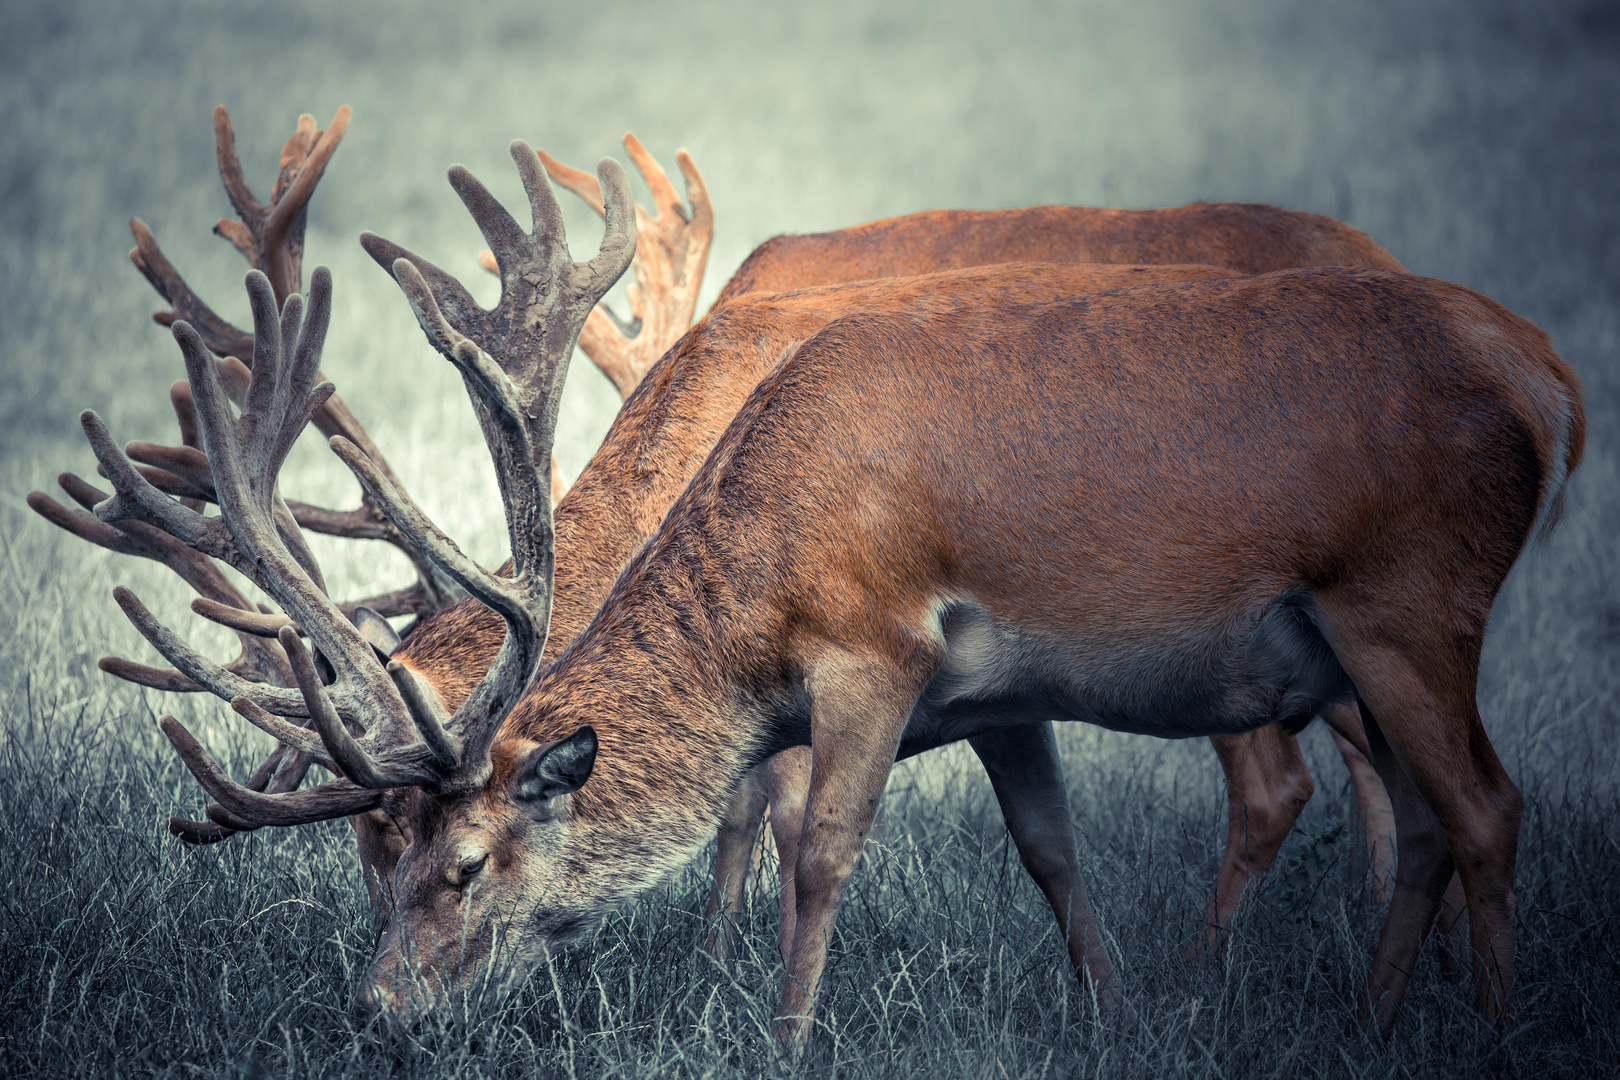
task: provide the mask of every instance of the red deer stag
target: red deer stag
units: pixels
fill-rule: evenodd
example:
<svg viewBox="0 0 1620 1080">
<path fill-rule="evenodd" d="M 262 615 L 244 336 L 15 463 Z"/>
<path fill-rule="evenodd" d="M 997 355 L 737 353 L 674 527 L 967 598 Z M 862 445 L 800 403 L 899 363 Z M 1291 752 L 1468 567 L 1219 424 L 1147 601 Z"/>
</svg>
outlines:
<svg viewBox="0 0 1620 1080">
<path fill-rule="evenodd" d="M 1308 719 L 1325 701 L 1355 693 L 1384 724 L 1369 726 L 1381 773 L 1395 789 L 1405 858 L 1366 1006 L 1386 1023 L 1451 866 L 1445 839 L 1464 856 L 1482 1005 L 1499 1014 L 1511 984 L 1510 888 L 1516 797 L 1471 713 L 1473 668 L 1491 596 L 1579 451 L 1583 430 L 1574 380 L 1534 329 L 1464 289 L 1383 272 L 1320 271 L 1128 288 L 1053 305 L 923 316 L 849 316 L 822 332 L 765 381 L 586 631 L 525 695 L 550 597 L 535 569 L 550 561 L 542 473 L 559 367 L 606 267 L 569 270 L 550 192 L 522 147 L 514 149 L 547 243 L 528 238 L 464 171 L 451 175 L 504 267 L 502 307 L 483 314 L 452 279 L 419 260 L 398 258 L 393 269 L 430 337 L 463 371 L 503 477 L 516 561 L 514 578 L 494 578 L 468 563 L 345 439 L 332 442 L 382 507 L 452 577 L 501 612 L 509 630 L 495 666 L 447 723 L 436 699 L 395 662 L 382 682 L 374 654 L 353 645 L 332 688 L 322 688 L 291 629 L 281 630 L 306 700 L 273 700 L 278 715 L 314 715 L 319 738 L 242 699 L 237 710 L 302 751 L 340 765 L 347 778 L 303 792 L 268 796 L 235 785 L 175 721 L 163 725 L 196 775 L 227 808 L 267 824 L 291 824 L 378 805 L 384 789 L 408 788 L 415 838 L 395 876 L 399 904 L 374 971 L 385 991 L 411 948 L 442 993 L 488 962 L 518 968 L 691 858 L 756 763 L 778 749 L 811 741 L 815 758 L 783 1015 L 790 1031 L 813 999 L 837 898 L 891 759 L 965 736 L 992 744 L 1043 715 L 1182 736 Z M 269 511 L 218 484 L 234 547 L 147 485 L 88 415 L 85 427 L 120 493 L 97 516 L 144 515 L 188 542 L 242 560 L 327 653 L 353 633 L 280 544 Z M 244 452 L 216 386 L 201 413 L 215 472 L 271 490 L 276 448 L 319 402 L 308 377 L 285 380 L 291 404 L 252 391 L 241 426 L 260 434 Z M 259 281 L 257 369 L 275 368 L 275 314 Z M 610 245 L 627 218 L 622 176 L 607 167 Z M 178 333 L 195 386 L 218 378 L 193 334 Z M 141 630 L 172 659 L 186 647 L 129 602 Z M 1386 640 L 1388 601 L 1430 591 L 1402 611 L 1417 626 Z M 1389 422 L 1349 408 L 1362 397 L 1405 405 Z M 500 911 L 523 931 L 497 952 L 490 913 Z M 1445 514 L 1470 520 L 1466 549 L 1450 553 Z M 473 929 L 455 958 L 435 955 L 452 924 Z M 1436 766 L 1481 781 L 1460 794 L 1435 783 Z M 901 420 L 872 404 L 900 394 L 920 405 Z M 1004 437 L 968 455 L 986 420 Z M 1158 408 L 1181 418 L 1169 436 L 1150 420 Z M 1441 612 L 1468 632 L 1432 635 Z M 1355 425 L 1307 423 L 1349 411 Z M 319 278 L 310 321 L 326 317 Z M 1028 550 L 1011 566 L 987 553 Z M 1018 389 L 1053 407 L 1031 412 Z M 525 373 L 548 376 L 548 399 Z"/>
<path fill-rule="evenodd" d="M 928 211 L 827 233 L 777 237 L 756 248 L 723 289 L 715 310 L 749 293 L 782 292 L 842 282 L 1022 261 L 1065 263 L 1197 263 L 1256 273 L 1309 265 L 1358 265 L 1403 270 L 1394 256 L 1364 234 L 1330 218 L 1258 204 L 1204 204 L 1152 210 L 1118 210 L 1057 206 L 1001 211 Z M 1226 776 L 1229 795 L 1229 837 L 1202 935 L 1189 946 L 1189 956 L 1220 947 L 1250 885 L 1265 874 L 1315 787 L 1294 736 L 1274 726 L 1236 736 L 1211 738 Z M 1355 783 L 1367 838 L 1373 849 L 1372 880 L 1377 899 L 1388 900 L 1394 874 L 1389 799 L 1376 777 L 1353 703 L 1338 703 L 1324 713 Z M 706 915 L 722 918 L 710 940 L 711 954 L 728 957 L 760 813 L 760 784 L 750 784 L 721 827 L 714 888 Z M 768 767 L 771 814 L 777 847 L 790 866 L 809 780 L 809 750 L 798 747 L 774 758 Z M 665 241 L 660 259 L 637 255 L 637 282 L 664 281 L 659 295 L 680 298 L 689 317 L 695 308 L 697 276 L 680 272 L 682 248 Z M 664 224 L 685 220 L 678 198 L 632 135 L 624 143 L 650 184 Z M 548 174 L 601 213 L 602 199 L 593 177 L 541 153 Z M 613 336 L 628 361 L 613 363 L 586 349 L 622 390 L 627 386 L 611 372 L 630 369 L 628 345 L 641 344 L 641 371 L 661 353 L 656 344 Z M 792 935 L 792 880 L 782 885 L 784 954 Z M 606 339 L 617 319 L 599 309 L 587 324 L 582 347 L 597 323 Z M 667 315 L 661 324 L 672 348 L 685 324 Z M 495 259 L 486 250 L 479 260 L 489 270 Z M 638 211 L 638 224 L 646 231 L 652 220 Z M 1459 911 L 1462 898 L 1454 892 L 1447 897 Z M 690 186 L 695 172 L 681 159 Z"/>
<path fill-rule="evenodd" d="M 785 1037 L 804 1038 L 840 897 L 893 759 L 964 737 L 992 745 L 1042 719 L 1076 719 L 1173 738 L 1305 723 L 1331 700 L 1358 700 L 1379 774 L 1394 795 L 1402 855 L 1395 895 L 1361 1007 L 1363 1023 L 1389 1024 L 1455 861 L 1467 892 L 1477 998 L 1487 1016 L 1506 1020 L 1512 985 L 1512 879 L 1520 797 L 1487 742 L 1473 701 L 1479 651 L 1494 594 L 1541 516 L 1549 521 L 1585 438 L 1577 381 L 1534 327 L 1462 287 L 1383 271 L 1332 269 L 1132 287 L 1067 301 L 931 316 L 853 315 L 831 324 L 764 380 L 588 627 L 516 705 L 477 798 L 415 797 L 416 843 L 399 864 L 400 908 L 373 971 L 384 986 L 466 919 L 473 939 L 434 969 L 439 991 L 488 962 L 522 968 L 547 940 L 568 941 L 630 897 L 664 880 L 699 850 L 753 765 L 783 747 L 810 743 L 815 764 L 795 870 L 797 922 L 780 1011 Z M 486 354 L 448 325 L 413 263 L 402 257 L 395 271 L 429 333 L 462 364 Z M 496 952 L 489 912 L 509 912 L 523 936 Z M 386 507 L 386 483 L 344 451 Z"/>
</svg>

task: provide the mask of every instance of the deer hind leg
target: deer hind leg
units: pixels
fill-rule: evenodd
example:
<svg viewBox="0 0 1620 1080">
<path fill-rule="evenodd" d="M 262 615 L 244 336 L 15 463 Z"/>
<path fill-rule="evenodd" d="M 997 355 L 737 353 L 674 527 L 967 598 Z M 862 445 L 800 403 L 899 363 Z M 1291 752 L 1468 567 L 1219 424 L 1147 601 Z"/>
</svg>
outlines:
<svg viewBox="0 0 1620 1080">
<path fill-rule="evenodd" d="M 1334 645 L 1357 687 L 1369 754 L 1389 794 L 1396 822 L 1398 858 L 1394 893 L 1358 1017 L 1362 1025 L 1388 1029 L 1456 865 L 1467 900 L 1477 1001 L 1487 1018 L 1506 1023 L 1513 978 L 1513 879 L 1522 799 L 1497 758 L 1480 721 L 1474 697 L 1478 653 L 1448 642 L 1424 649 L 1390 645 L 1402 638 L 1383 629 L 1357 627 L 1354 612 L 1346 612 Z M 1415 652 L 1425 657 L 1421 667 L 1407 657 Z"/>
<path fill-rule="evenodd" d="M 1333 730 L 1335 743 L 1351 775 L 1358 817 L 1356 830 L 1367 846 L 1366 855 L 1370 862 L 1367 878 L 1374 900 L 1385 904 L 1392 899 L 1396 870 L 1395 825 L 1393 805 L 1371 757 L 1359 712 L 1353 702 L 1337 703 L 1324 710 L 1323 718 Z M 1354 859 L 1359 860 L 1363 853 L 1356 851 Z M 1358 869 L 1364 864 L 1352 862 Z"/>
<path fill-rule="evenodd" d="M 863 850 L 909 714 L 927 678 L 907 676 L 879 658 L 841 653 L 816 659 L 806 683 L 812 697 L 810 785 L 793 873 L 796 921 L 775 1030 L 778 1039 L 800 1051 L 807 1044 L 830 941 L 846 885 Z"/>
<path fill-rule="evenodd" d="M 1101 1010 L 1109 1014 L 1124 1008 L 1123 990 L 1107 952 L 1080 875 L 1066 786 L 1050 722 L 998 730 L 968 740 L 987 772 L 1024 868 L 1049 901 L 1077 974 L 1089 983 Z"/>
<path fill-rule="evenodd" d="M 1352 702 L 1331 705 L 1322 715 L 1333 730 L 1336 743 L 1351 773 L 1361 816 L 1362 831 L 1369 845 L 1371 860 L 1371 885 L 1374 898 L 1378 903 L 1388 903 L 1392 897 L 1396 874 L 1397 852 L 1393 809 L 1387 792 L 1371 760 L 1371 753 L 1359 711 Z M 1442 968 L 1448 981 L 1460 982 L 1466 900 L 1459 875 L 1453 873 L 1432 929 L 1438 938 Z"/>
<path fill-rule="evenodd" d="M 1217 955 L 1224 947 L 1233 922 L 1250 891 L 1267 872 L 1315 788 L 1296 739 L 1274 723 L 1240 735 L 1211 737 L 1226 778 L 1229 809 L 1228 836 L 1214 895 L 1207 910 L 1205 931 L 1187 946 L 1183 958 L 1195 962 Z"/>
<path fill-rule="evenodd" d="M 738 919 L 742 906 L 743 892 L 766 803 L 765 765 L 759 765 L 748 773 L 723 817 L 718 830 L 714 882 L 705 914 L 709 927 L 705 948 L 709 956 L 729 969 L 735 952 Z"/>
<path fill-rule="evenodd" d="M 778 945 L 782 961 L 785 965 L 791 955 L 796 923 L 796 901 L 795 878 L 800 839 L 810 784 L 812 753 L 809 746 L 798 746 L 782 751 L 766 762 L 769 795 L 770 825 L 779 860 L 780 891 L 779 896 L 780 919 Z"/>
</svg>

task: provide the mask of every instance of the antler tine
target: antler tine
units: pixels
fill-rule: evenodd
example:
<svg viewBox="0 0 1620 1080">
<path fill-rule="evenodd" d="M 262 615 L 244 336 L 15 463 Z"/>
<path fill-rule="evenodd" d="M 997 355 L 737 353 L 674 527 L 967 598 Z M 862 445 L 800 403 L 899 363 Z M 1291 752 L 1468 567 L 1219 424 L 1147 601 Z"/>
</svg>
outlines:
<svg viewBox="0 0 1620 1080">
<path fill-rule="evenodd" d="M 182 447 L 200 451 L 200 435 L 194 406 L 190 393 L 189 384 L 183 381 L 177 381 L 170 386 L 170 399 L 180 431 Z M 181 498 L 182 505 L 194 511 L 201 512 L 203 499 L 189 499 Z"/>
<path fill-rule="evenodd" d="M 598 168 L 606 200 L 606 228 L 598 254 L 582 265 L 570 259 L 557 202 L 535 152 L 519 140 L 510 147 L 530 200 L 535 232 L 527 235 L 479 182 L 460 166 L 450 169 L 450 181 L 490 243 L 501 272 L 502 294 L 496 309 L 487 312 L 472 304 L 461 286 L 427 261 L 371 233 L 361 235 L 366 251 L 393 273 L 429 340 L 461 372 L 495 463 L 505 508 L 513 558 L 513 576 L 503 579 L 481 569 L 418 510 L 397 497 L 387 480 L 354 445 L 334 437 L 331 445 L 390 519 L 424 551 L 436 567 L 505 619 L 507 637 L 490 671 L 449 723 L 463 745 L 454 783 L 479 784 L 489 769 L 488 750 L 499 724 L 531 680 L 543 650 L 550 610 L 554 550 L 549 494 L 550 463 L 559 394 L 573 346 L 588 313 L 628 265 L 635 252 L 635 224 L 624 170 L 608 158 Z"/>
<path fill-rule="evenodd" d="M 262 709 L 247 698 L 241 697 L 230 702 L 232 709 L 255 726 L 273 737 L 282 745 L 302 753 L 335 773 L 339 771 L 318 732 L 292 723 L 281 717 Z"/>
<path fill-rule="evenodd" d="M 600 217 L 605 219 L 606 211 L 600 185 L 595 176 L 588 172 L 566 165 L 541 149 L 536 152 L 550 178 L 582 199 Z"/>
<path fill-rule="evenodd" d="M 454 768 L 460 763 L 461 754 L 442 726 L 445 718 L 433 692 L 421 684 L 410 670 L 398 661 L 389 661 L 386 669 L 402 695 L 424 741 L 439 764 L 446 768 Z"/>
<path fill-rule="evenodd" d="M 364 788 L 342 779 L 300 791 L 275 794 L 254 791 L 233 781 L 218 763 L 178 720 L 167 715 L 160 720 L 160 726 L 196 779 L 232 815 L 256 826 L 297 825 L 352 815 L 374 809 L 382 803 L 384 790 Z"/>
<path fill-rule="evenodd" d="M 348 126 L 352 113 L 348 105 L 341 106 L 325 131 L 316 133 L 312 116 L 301 115 L 298 128 L 283 146 L 278 177 L 269 207 L 260 204 L 246 184 L 234 145 L 234 134 L 227 110 L 222 104 L 213 111 L 220 176 L 241 220 L 222 219 L 215 227 L 216 233 L 231 241 L 255 268 L 264 272 L 272 284 L 278 305 L 301 289 L 302 237 L 308 202 Z"/>
<path fill-rule="evenodd" d="M 307 706 L 298 690 L 254 683 L 208 659 L 160 622 L 131 590 L 119 585 L 114 590 L 114 599 L 129 620 L 148 642 L 185 677 L 200 688 L 226 700 L 247 697 L 262 707 L 283 716 L 307 716 Z M 101 670 L 132 681 L 145 682 L 130 675 L 139 673 L 139 666 L 111 658 L 100 661 Z M 293 682 L 289 665 L 286 682 Z M 157 688 L 174 689 L 180 688 L 165 685 Z"/>
<path fill-rule="evenodd" d="M 424 755 L 420 753 L 403 755 L 389 761 L 361 746 L 337 714 L 312 658 L 304 647 L 295 628 L 288 626 L 281 629 L 279 639 L 291 661 L 295 678 L 309 708 L 313 724 L 328 755 L 344 776 L 364 787 L 373 789 L 424 784 L 431 786 L 438 782 L 438 773 L 422 763 Z M 420 750 L 420 743 L 410 749 Z"/>
<path fill-rule="evenodd" d="M 189 844 L 200 845 L 220 842 L 239 832 L 255 830 L 258 826 L 232 815 L 216 803 L 207 809 L 212 820 L 200 822 L 178 817 L 170 817 L 168 825 L 169 831 Z M 309 759 L 295 760 L 290 768 L 281 769 L 284 762 L 294 751 L 279 743 L 247 782 L 246 787 L 253 791 L 277 793 L 296 789 L 307 771 Z"/>
<path fill-rule="evenodd" d="M 212 115 L 216 137 L 216 150 L 222 182 L 231 201 L 239 216 L 245 220 L 251 215 L 262 214 L 264 209 L 253 194 L 247 184 L 235 150 L 233 127 L 226 107 L 222 104 L 215 106 Z M 237 243 L 238 248 L 252 262 L 255 255 L 250 248 L 241 243 Z M 235 242 L 236 237 L 226 236 Z"/>
<path fill-rule="evenodd" d="M 626 323 L 604 304 L 595 306 L 580 333 L 579 346 L 624 396 L 628 397 L 653 364 L 680 338 L 692 321 L 713 235 L 713 213 L 705 182 L 685 149 L 675 154 L 686 184 L 690 215 L 665 171 L 632 132 L 624 134 L 624 145 L 649 189 L 656 216 L 638 204 L 636 210 L 638 241 L 632 268 L 637 282 L 628 288 L 631 319 Z M 600 188 L 594 179 L 540 151 L 538 155 L 548 175 L 583 199 L 599 215 L 606 214 Z M 495 258 L 487 251 L 478 258 L 485 269 L 496 270 Z"/>
<path fill-rule="evenodd" d="M 172 310 L 155 312 L 152 317 L 158 324 L 166 326 L 182 320 L 192 323 L 217 355 L 251 355 L 251 336 L 244 333 L 217 314 L 193 292 L 173 266 L 162 253 L 149 227 L 137 217 L 129 224 L 137 245 L 129 251 L 130 261 L 171 306 Z"/>
<path fill-rule="evenodd" d="M 251 609 L 251 605 L 220 572 L 211 559 L 156 528 L 133 520 L 109 525 L 83 510 L 68 509 L 39 491 L 28 495 L 28 505 L 51 523 L 87 541 L 117 553 L 148 558 L 168 566 L 207 601 L 230 609 Z M 238 657 L 219 670 L 228 677 L 256 683 L 291 683 L 291 668 L 276 644 L 240 634 L 242 650 Z M 128 681 L 156 688 L 186 692 L 204 691 L 205 687 L 177 670 L 155 669 L 116 658 L 103 658 L 102 669 Z M 87 510 L 110 496 L 70 473 L 63 473 L 58 479 L 64 490 Z"/>
</svg>

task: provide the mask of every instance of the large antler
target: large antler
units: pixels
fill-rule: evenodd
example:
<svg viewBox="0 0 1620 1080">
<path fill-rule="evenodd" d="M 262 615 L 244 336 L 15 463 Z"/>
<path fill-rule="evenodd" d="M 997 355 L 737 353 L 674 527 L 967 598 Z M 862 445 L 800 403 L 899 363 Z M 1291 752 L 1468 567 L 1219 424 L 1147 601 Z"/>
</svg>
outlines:
<svg viewBox="0 0 1620 1080">
<path fill-rule="evenodd" d="M 291 665 L 279 644 L 270 640 L 251 622 L 268 619 L 228 581 L 211 558 L 147 523 L 130 520 L 108 525 L 86 511 L 112 497 L 72 473 L 62 473 L 57 482 L 83 510 L 69 509 L 37 490 L 28 496 L 28 504 L 45 519 L 82 539 L 118 553 L 149 558 L 167 565 L 200 594 L 192 608 L 235 630 L 242 650 L 223 670 L 248 681 L 287 687 L 294 685 Z M 169 394 L 179 423 L 182 446 L 163 449 L 174 472 L 152 466 L 140 470 L 154 485 L 176 496 L 181 505 L 195 511 L 212 498 L 212 482 L 200 446 L 197 420 L 188 382 L 177 382 Z M 276 794 L 297 789 L 313 759 L 279 744 L 248 781 L 248 789 Z M 156 668 L 115 657 L 103 657 L 97 664 L 102 670 L 133 683 L 171 692 L 198 692 L 207 690 L 175 668 Z M 191 844 L 213 843 L 258 827 L 213 804 L 206 822 L 171 816 L 169 830 Z M 235 401 L 245 395 L 249 370 L 233 357 L 216 361 L 222 381 Z M 130 453 L 134 453 L 150 444 L 131 444 Z"/>
<path fill-rule="evenodd" d="M 510 147 L 530 200 L 535 233 L 528 235 L 474 176 L 457 166 L 448 177 L 493 250 L 503 284 L 496 309 L 483 311 L 459 282 L 428 261 L 372 233 L 362 234 L 362 245 L 398 281 L 429 340 L 462 374 L 495 464 L 506 513 L 512 556 L 511 577 L 499 577 L 478 567 L 414 507 L 395 496 L 386 476 L 371 466 L 359 449 L 334 438 L 333 445 L 395 524 L 414 539 L 439 570 L 504 618 L 507 635 L 490 671 L 457 713 L 454 724 L 466 734 L 461 780 L 480 784 L 488 768 L 487 751 L 503 718 L 530 682 L 543 652 L 551 604 L 554 550 L 548 480 L 557 413 L 570 356 L 587 317 L 635 256 L 637 234 L 627 179 L 618 163 L 604 158 L 597 171 L 607 194 L 604 237 L 596 257 L 581 265 L 571 261 L 557 201 L 533 151 L 520 140 Z"/>
<path fill-rule="evenodd" d="M 326 130 L 317 130 L 313 116 L 301 115 L 297 129 L 282 147 L 279 172 L 268 207 L 259 203 L 246 182 L 235 150 L 233 128 L 223 105 L 213 111 L 220 176 L 241 220 L 221 219 L 213 231 L 231 242 L 253 267 L 266 275 L 278 306 L 301 288 L 301 267 L 308 202 L 346 130 L 352 111 L 342 106 Z M 357 510 L 337 511 L 293 501 L 286 504 L 300 525 L 315 532 L 342 537 L 384 540 L 403 551 L 417 569 L 416 585 L 356 602 L 388 614 L 436 610 L 452 600 L 425 560 L 365 495 Z M 153 314 L 154 321 L 167 326 L 185 320 L 215 355 L 251 358 L 254 338 L 219 316 L 195 294 L 163 254 L 146 224 L 136 218 L 130 225 L 137 245 L 128 253 L 132 262 L 172 307 Z M 327 436 L 340 435 L 364 449 L 398 488 L 400 483 L 360 422 L 334 393 L 312 419 L 316 428 Z"/>
<path fill-rule="evenodd" d="M 234 696 L 233 708 L 298 754 L 336 769 L 344 778 L 305 790 L 257 790 L 237 784 L 177 720 L 165 716 L 162 727 L 196 778 L 220 801 L 222 825 L 287 825 L 358 813 L 378 806 L 386 788 L 417 785 L 436 791 L 476 787 L 487 777 L 494 733 L 532 678 L 543 650 L 551 596 L 553 545 L 547 475 L 561 385 L 578 330 L 593 305 L 630 263 L 635 239 L 627 184 L 617 164 L 604 161 L 601 174 L 611 199 L 601 254 L 583 265 L 570 261 L 556 204 L 532 151 L 513 144 L 534 211 L 536 234 L 528 237 L 470 173 L 454 168 L 450 179 L 501 258 L 504 291 L 497 309 L 483 312 L 449 275 L 380 238 L 364 236 L 368 251 L 391 267 L 431 339 L 461 370 L 497 466 L 513 551 L 513 575 L 505 579 L 479 568 L 411 504 L 357 445 L 339 436 L 330 441 L 392 521 L 446 575 L 504 616 L 507 638 L 489 673 L 456 715 L 445 721 L 435 696 L 396 661 L 386 665 L 320 586 L 282 526 L 274 479 L 297 434 L 332 393 L 330 383 L 316 384 L 320 348 L 329 314 L 330 277 L 320 268 L 312 281 L 307 318 L 296 295 L 277 313 L 269 281 L 257 271 L 247 277 L 256 333 L 253 368 L 240 420 L 233 415 L 219 372 L 199 335 L 183 321 L 173 326 L 186 363 L 220 518 L 206 518 L 155 486 L 117 449 L 95 413 L 84 414 L 85 431 L 118 494 L 95 509 L 102 523 L 140 522 L 239 568 L 277 600 L 291 623 L 254 625 L 254 632 L 276 629 L 298 685 L 297 696 L 263 687 Z M 204 674 L 217 694 L 232 689 L 230 674 L 203 659 L 154 619 L 126 589 L 118 600 L 144 635 L 182 671 Z M 326 686 L 298 632 L 308 635 L 336 677 Z M 314 732 L 281 719 L 310 715 Z"/>
<path fill-rule="evenodd" d="M 88 411 L 82 419 L 93 450 L 118 494 L 96 507 L 96 517 L 106 524 L 137 523 L 158 529 L 197 551 L 230 563 L 271 594 L 308 635 L 342 679 L 343 711 L 353 717 L 377 718 L 374 701 L 393 692 L 363 636 L 327 597 L 314 564 L 303 548 L 300 532 L 276 492 L 275 477 L 294 440 L 317 408 L 331 395 L 330 383 L 314 384 L 329 309 L 330 277 L 317 270 L 307 320 L 296 294 L 278 315 L 268 280 L 256 270 L 248 276 L 255 323 L 254 363 L 240 420 L 235 419 L 219 368 L 194 330 L 182 321 L 173 326 L 185 359 L 210 468 L 208 479 L 224 516 L 206 518 L 152 484 L 113 443 L 99 417 Z M 239 705 L 266 699 L 283 714 L 314 713 L 317 726 L 330 719 L 311 707 L 307 676 L 314 664 L 294 631 L 280 636 L 299 690 L 240 686 L 227 672 L 206 661 L 155 620 L 132 593 L 118 589 L 118 600 L 140 630 L 176 667 L 221 696 L 235 696 Z M 225 809 L 249 824 L 270 824 L 216 794 Z M 253 792 L 259 798 L 297 798 Z M 195 773 L 206 764 L 188 759 Z M 166 718 L 165 730 L 178 725 Z"/>
<path fill-rule="evenodd" d="M 637 245 L 632 267 L 636 282 L 627 288 L 632 319 L 626 324 L 603 302 L 594 307 L 580 334 L 579 346 L 626 398 L 650 368 L 685 333 L 693 319 L 714 230 L 713 212 L 704 180 L 685 148 L 675 151 L 691 205 L 690 215 L 664 170 L 632 132 L 625 134 L 623 144 L 648 186 L 656 214 L 636 205 Z M 605 214 L 601 188 L 593 175 L 558 162 L 542 150 L 538 155 L 551 179 L 578 195 L 601 216 Z M 485 269 L 496 271 L 494 256 L 487 250 L 478 257 Z"/>
</svg>

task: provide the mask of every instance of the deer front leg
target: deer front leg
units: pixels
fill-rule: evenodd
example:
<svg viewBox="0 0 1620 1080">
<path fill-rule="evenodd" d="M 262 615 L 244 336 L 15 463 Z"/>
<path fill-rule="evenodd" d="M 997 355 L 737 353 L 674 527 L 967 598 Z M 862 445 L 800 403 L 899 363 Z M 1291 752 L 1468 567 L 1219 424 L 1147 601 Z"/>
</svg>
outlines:
<svg viewBox="0 0 1620 1080">
<path fill-rule="evenodd" d="M 749 771 L 719 826 L 715 864 L 715 879 L 705 915 L 709 927 L 705 950 L 710 957 L 729 969 L 735 950 L 737 931 L 736 923 L 742 904 L 743 891 L 766 803 L 767 789 L 765 775 L 766 766 L 762 764 Z"/>
<path fill-rule="evenodd" d="M 968 739 L 987 772 L 1024 867 L 1046 897 L 1054 913 L 1076 972 L 1095 993 L 1099 1010 L 1109 1014 L 1123 1009 L 1123 990 L 1108 955 L 1081 879 L 1064 777 L 1050 722 L 997 731 Z"/>
<path fill-rule="evenodd" d="M 1229 804 L 1228 837 L 1215 893 L 1207 910 L 1204 932 L 1186 947 L 1184 958 L 1195 962 L 1220 952 L 1250 887 L 1264 876 L 1315 788 L 1295 738 L 1273 724 L 1236 736 L 1210 737 L 1225 774 Z"/>
<path fill-rule="evenodd" d="M 908 678 L 879 658 L 858 657 L 842 652 L 815 662 L 806 681 L 812 700 L 812 762 L 808 799 L 793 872 L 796 922 L 775 1029 L 776 1038 L 799 1052 L 807 1045 L 828 949 L 845 887 L 863 850 L 907 717 L 926 679 Z"/>
</svg>

